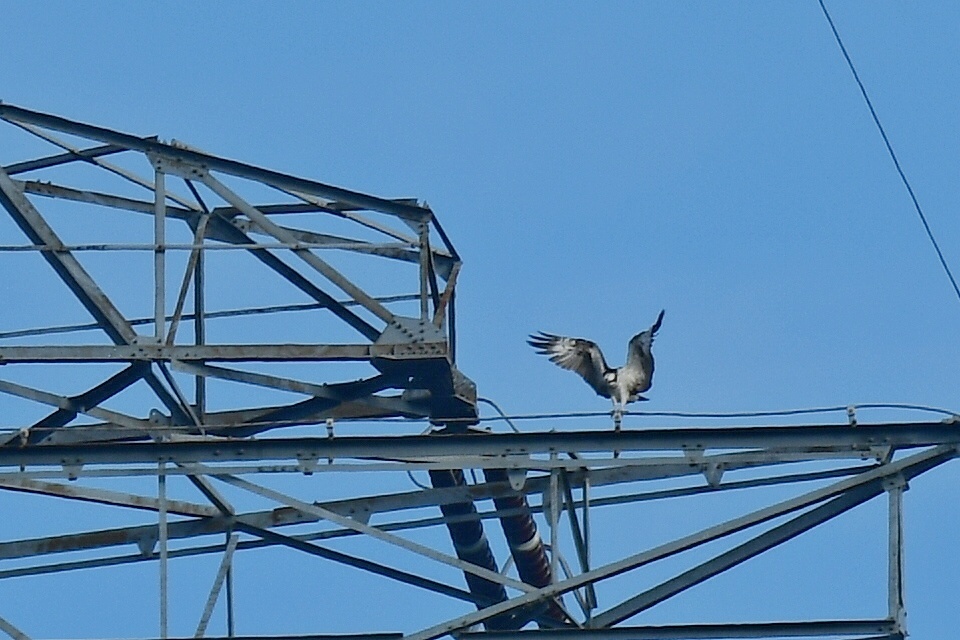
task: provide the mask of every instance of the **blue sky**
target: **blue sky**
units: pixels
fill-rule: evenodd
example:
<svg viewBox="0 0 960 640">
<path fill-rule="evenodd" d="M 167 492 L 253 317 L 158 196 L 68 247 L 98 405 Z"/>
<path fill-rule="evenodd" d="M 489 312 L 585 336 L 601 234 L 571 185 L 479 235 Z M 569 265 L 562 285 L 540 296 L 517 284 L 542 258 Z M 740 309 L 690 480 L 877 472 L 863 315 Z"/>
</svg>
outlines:
<svg viewBox="0 0 960 640">
<path fill-rule="evenodd" d="M 627 339 L 667 309 L 656 347 L 658 373 L 645 410 L 751 411 L 898 401 L 957 410 L 960 308 L 816 2 L 499 3 L 3 3 L 0 23 L 0 101 L 148 136 L 182 140 L 216 154 L 387 197 L 412 196 L 428 201 L 466 262 L 458 285 L 459 367 L 510 414 L 606 410 L 576 377 L 552 367 L 523 344 L 527 333 L 543 330 L 595 339 L 618 365 Z M 827 2 L 842 36 L 949 263 L 960 270 L 960 7 L 949 2 Z M 726 620 L 725 614 L 763 618 L 883 613 L 882 511 L 876 504 L 707 586 L 647 621 Z M 907 496 L 908 628 L 917 637 L 947 637 L 958 621 L 953 599 L 960 571 L 950 545 L 960 531 L 956 469 L 952 464 L 916 481 Z M 0 614 L 40 638 L 65 634 L 36 595 L 54 587 L 60 595 L 90 584 L 93 576 L 75 574 L 64 581 L 0 582 Z M 239 593 L 242 632 L 317 630 L 304 618 L 293 589 L 279 586 L 277 601 L 261 585 Z M 372 580 L 316 564 L 284 572 L 271 563 L 241 560 L 267 584 L 291 582 L 318 590 L 318 570 L 349 577 L 351 594 L 381 588 Z M 80 617 L 76 633 L 150 635 L 154 618 L 151 598 L 124 601 L 119 632 Z M 190 566 L 173 577 L 182 599 L 203 598 L 217 560 L 194 585 Z M 637 533 L 656 540 L 681 513 L 663 507 Z M 134 588 L 154 589 L 153 573 L 119 570 Z M 31 157 L 33 150 L 0 145 L 0 163 Z M 367 596 L 341 594 L 355 616 L 367 615 Z M 863 413 L 861 421 L 930 417 L 883 411 Z M 86 517 L 76 508 L 50 503 L 57 517 Z M 0 295 L 25 295 L 22 283 L 0 282 Z M 377 610 L 382 629 L 396 630 L 398 617 Z M 0 540 L 23 534 L 5 517 Z M 656 426 L 655 419 L 631 418 L 628 426 Z M 823 575 L 806 566 L 820 553 Z M 362 630 L 348 618 L 336 630 Z M 197 614 L 184 612 L 181 634 Z M 96 610 L 95 593 L 81 597 Z"/>
</svg>

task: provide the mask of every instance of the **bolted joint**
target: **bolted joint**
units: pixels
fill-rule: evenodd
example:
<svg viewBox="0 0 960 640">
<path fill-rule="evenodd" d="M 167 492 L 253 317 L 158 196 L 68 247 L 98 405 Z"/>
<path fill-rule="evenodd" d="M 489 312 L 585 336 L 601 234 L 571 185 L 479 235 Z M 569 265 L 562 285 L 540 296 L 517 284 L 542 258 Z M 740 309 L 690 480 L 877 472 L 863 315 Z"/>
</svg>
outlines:
<svg viewBox="0 0 960 640">
<path fill-rule="evenodd" d="M 148 152 L 147 155 L 150 162 L 155 170 L 165 174 L 174 175 L 189 180 L 202 180 L 208 173 L 207 167 L 199 164 L 190 163 L 182 159 L 173 157 L 166 156 L 156 152 Z"/>
<path fill-rule="evenodd" d="M 896 475 L 889 476 L 883 479 L 882 484 L 883 489 L 888 492 L 897 490 L 906 491 L 909 489 L 909 483 L 905 477 L 901 474 L 894 474 Z"/>
</svg>

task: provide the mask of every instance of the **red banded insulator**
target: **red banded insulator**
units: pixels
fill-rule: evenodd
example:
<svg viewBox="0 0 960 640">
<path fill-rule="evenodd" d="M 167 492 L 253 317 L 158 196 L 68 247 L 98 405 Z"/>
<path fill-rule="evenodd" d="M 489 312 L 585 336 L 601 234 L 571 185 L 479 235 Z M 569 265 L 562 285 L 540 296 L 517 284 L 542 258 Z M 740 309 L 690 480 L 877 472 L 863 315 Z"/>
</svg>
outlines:
<svg viewBox="0 0 960 640">
<path fill-rule="evenodd" d="M 506 514 L 499 517 L 501 525 L 509 546 L 521 580 L 536 587 L 545 587 L 553 582 L 551 564 L 540 536 L 526 497 L 520 493 L 493 499 L 497 510 Z M 549 600 L 544 612 L 545 617 L 556 621 L 559 626 L 570 622 L 568 617 L 554 600 Z M 504 483 L 509 481 L 506 471 L 502 469 L 484 469 L 484 475 L 487 482 Z"/>
<path fill-rule="evenodd" d="M 474 503 L 470 501 L 441 504 L 441 511 L 448 520 L 446 524 L 458 558 L 496 572 L 498 568 L 492 550 L 486 537 Z M 469 591 L 477 598 L 476 607 L 480 609 L 507 600 L 507 595 L 503 585 L 486 579 L 469 572 L 464 572 Z M 467 485 L 462 469 L 453 470 L 431 470 L 429 474 L 434 488 L 446 488 Z M 487 620 L 485 625 L 488 630 L 508 630 L 519 629 L 526 620 L 522 613 L 511 612 Z"/>
</svg>

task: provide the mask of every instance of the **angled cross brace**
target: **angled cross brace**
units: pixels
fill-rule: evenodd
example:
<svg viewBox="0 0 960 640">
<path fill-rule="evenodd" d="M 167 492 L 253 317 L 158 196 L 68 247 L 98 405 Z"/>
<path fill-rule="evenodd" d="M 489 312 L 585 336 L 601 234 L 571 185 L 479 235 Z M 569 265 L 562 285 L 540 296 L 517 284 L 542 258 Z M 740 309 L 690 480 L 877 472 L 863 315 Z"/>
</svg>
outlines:
<svg viewBox="0 0 960 640">
<path fill-rule="evenodd" d="M 159 511 L 160 505 L 156 498 L 68 484 L 53 483 L 24 479 L 14 480 L 0 479 L 0 489 L 65 498 L 86 502 L 124 507 L 155 512 Z M 167 499 L 166 504 L 167 511 L 172 514 L 194 517 L 216 517 L 221 513 L 215 508 L 183 501 Z"/>
<path fill-rule="evenodd" d="M 139 337 L 129 323 L 94 281 L 73 255 L 66 251 L 43 252 L 43 256 L 81 303 L 92 315 L 116 345 L 129 345 Z M 61 248 L 63 243 L 52 229 L 4 171 L 0 170 L 0 205 L 5 208 L 17 224 L 33 242 Z M 186 417 L 181 407 L 152 372 L 147 371 L 144 378 L 163 403 L 180 418 Z"/>
<path fill-rule="evenodd" d="M 137 336 L 119 311 L 79 263 L 73 255 L 66 251 L 58 252 L 49 251 L 41 254 L 87 310 L 116 344 L 128 344 L 133 342 Z M 61 240 L 4 171 L 0 170 L 0 203 L 26 235 L 36 244 L 57 247 L 63 246 Z"/>
<path fill-rule="evenodd" d="M 287 227 L 281 227 L 294 236 L 298 241 L 306 244 L 335 245 L 344 250 L 407 262 L 418 262 L 420 258 L 417 251 L 407 248 L 414 241 L 404 238 L 397 238 L 392 231 L 385 227 L 373 226 L 379 231 L 395 237 L 397 245 L 381 245 L 365 241 Z M 153 215 L 155 203 L 46 182 L 28 181 L 14 181 L 23 192 L 40 196 L 82 202 L 138 213 Z M 233 227 L 233 232 L 224 226 L 207 230 L 205 237 L 237 245 L 252 245 L 257 244 L 247 234 L 267 235 L 265 231 L 250 220 L 233 218 L 240 212 L 232 207 L 216 207 L 210 213 L 223 218 L 226 224 Z M 346 217 L 342 212 L 311 204 L 294 205 L 282 204 L 278 205 L 256 205 L 257 209 L 265 214 L 288 213 L 330 212 L 340 217 Z M 431 255 L 441 277 L 449 280 L 453 272 L 461 263 L 445 252 L 433 248 Z M 183 220 L 194 226 L 198 215 L 196 211 L 188 208 L 168 206 L 167 217 Z M 350 218 L 365 226 L 371 226 L 368 221 L 361 220 L 355 215 Z"/>
<path fill-rule="evenodd" d="M 569 473 L 564 469 L 560 469 L 560 480 L 564 495 L 563 503 L 565 504 L 571 531 L 581 571 L 585 572 L 590 570 L 589 551 L 590 538 L 587 526 L 582 527 L 576 513 L 576 503 L 573 496 Z M 584 607 L 588 612 L 597 606 L 597 600 L 594 585 L 590 584 L 585 587 Z M 584 522 L 588 523 L 588 496 L 584 488 L 584 500 L 582 504 L 584 511 Z"/>
<path fill-rule="evenodd" d="M 381 388 L 366 388 L 363 396 L 352 397 L 341 392 L 348 389 L 348 385 L 355 385 L 363 381 L 326 385 L 320 385 L 276 376 L 224 368 L 210 365 L 172 361 L 173 369 L 196 375 L 215 378 L 309 395 L 318 398 L 325 398 L 339 405 L 354 400 L 389 415 L 421 416 L 426 414 L 416 405 L 397 398 L 390 398 L 372 395 L 378 391 L 389 388 L 396 382 L 379 375 L 373 379 L 381 379 Z"/>
<path fill-rule="evenodd" d="M 571 591 L 584 585 L 615 576 L 717 539 L 827 500 L 833 500 L 845 493 L 863 486 L 873 485 L 883 478 L 898 474 L 908 479 L 927 471 L 956 457 L 958 452 L 954 446 L 940 446 L 866 472 L 855 477 L 760 510 L 733 520 L 659 546 L 576 576 L 476 612 L 450 620 L 410 635 L 408 640 L 432 640 L 541 599 Z M 842 503 L 831 502 L 835 509 Z"/>
<path fill-rule="evenodd" d="M 299 272 L 269 251 L 264 249 L 250 249 L 251 254 L 303 292 L 329 309 L 339 318 L 355 329 L 370 341 L 375 341 L 381 332 L 351 311 L 331 296 L 311 282 Z M 229 222 L 218 215 L 213 215 L 210 219 L 210 229 L 222 235 L 224 240 L 236 244 L 254 243 L 252 239 Z"/>
<path fill-rule="evenodd" d="M 149 368 L 143 363 L 133 363 L 122 371 L 100 384 L 79 395 L 68 398 L 74 408 L 64 409 L 59 409 L 28 428 L 25 440 L 22 436 L 13 438 L 5 444 L 9 446 L 16 444 L 25 445 L 38 443 L 49 437 L 54 430 L 67 424 L 76 418 L 80 411 L 95 407 L 141 379 Z"/>
<path fill-rule="evenodd" d="M 307 553 L 379 575 L 413 586 L 472 603 L 476 602 L 475 596 L 469 592 L 417 575 L 324 547 L 239 521 L 236 524 L 236 529 L 257 537 L 273 544 L 283 545 Z M 482 605 L 490 604 L 487 602 L 478 602 Z"/>
<path fill-rule="evenodd" d="M 153 426 L 150 422 L 110 410 L 95 406 L 91 407 L 80 406 L 69 398 L 0 379 L 0 392 L 19 397 L 58 408 L 66 412 L 75 412 L 85 414 L 131 430 L 131 435 L 145 435 L 149 433 Z M 16 447 L 16 452 L 22 452 L 36 445 L 29 445 L 24 447 Z M 12 447 L 0 447 L 0 451 L 6 450 L 11 451 Z"/>
<path fill-rule="evenodd" d="M 230 568 L 232 561 L 233 555 L 236 549 L 239 538 L 236 534 L 230 536 L 219 568 L 213 584 L 194 636 L 196 638 L 202 638 L 205 634 L 209 621 Z"/>
<path fill-rule="evenodd" d="M 614 625 L 631 617 L 743 562 L 783 543 L 883 493 L 882 482 L 878 479 L 869 484 L 850 489 L 832 500 L 786 522 L 708 561 L 593 617 L 592 624 L 596 627 L 606 627 Z"/>
<path fill-rule="evenodd" d="M 2 617 L 0 617 L 0 630 L 14 640 L 30 640 L 30 638 L 11 623 Z"/>
<path fill-rule="evenodd" d="M 5 166 L 1 168 L 9 175 L 12 175 L 47 168 L 78 161 L 88 161 L 92 159 L 102 157 L 124 151 L 127 149 L 119 145 L 107 144 L 87 149 L 69 152 Z"/>
<path fill-rule="evenodd" d="M 506 585 L 524 592 L 536 590 L 529 585 L 447 555 L 425 546 L 405 539 L 349 517 L 343 516 L 320 506 L 303 502 L 281 493 L 232 476 L 219 475 L 211 473 L 216 478 L 227 483 L 295 508 L 299 511 L 313 515 L 410 551 L 441 563 L 446 564 L 489 580 Z"/>
<path fill-rule="evenodd" d="M 296 236 L 274 223 L 266 216 L 249 204 L 211 175 L 205 171 L 198 177 L 213 191 L 226 201 L 241 211 L 269 234 L 282 242 L 290 244 L 293 251 L 305 262 L 384 322 L 390 324 L 394 318 L 392 313 L 342 275 L 341 273 L 307 249 L 298 249 Z"/>
</svg>

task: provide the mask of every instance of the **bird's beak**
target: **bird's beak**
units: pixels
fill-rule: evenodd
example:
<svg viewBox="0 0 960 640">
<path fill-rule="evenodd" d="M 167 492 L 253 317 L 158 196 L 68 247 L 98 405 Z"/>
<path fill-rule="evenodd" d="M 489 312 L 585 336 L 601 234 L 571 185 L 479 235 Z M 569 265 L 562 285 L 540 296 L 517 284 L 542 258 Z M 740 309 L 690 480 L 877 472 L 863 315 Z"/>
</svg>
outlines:
<svg viewBox="0 0 960 640">
<path fill-rule="evenodd" d="M 655 322 L 652 326 L 650 330 L 652 334 L 656 334 L 659 329 L 661 325 L 665 310 L 661 310 Z"/>
</svg>

